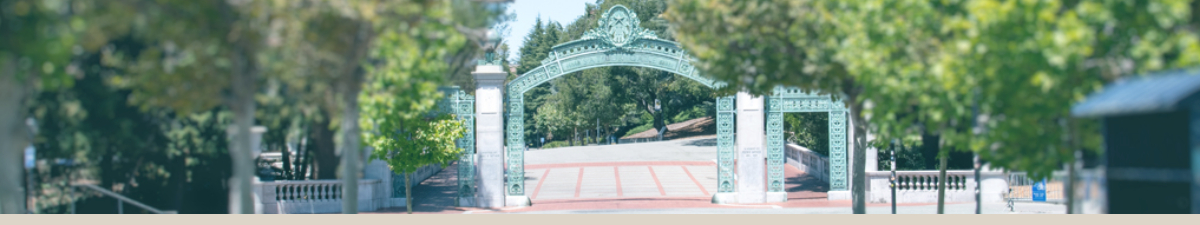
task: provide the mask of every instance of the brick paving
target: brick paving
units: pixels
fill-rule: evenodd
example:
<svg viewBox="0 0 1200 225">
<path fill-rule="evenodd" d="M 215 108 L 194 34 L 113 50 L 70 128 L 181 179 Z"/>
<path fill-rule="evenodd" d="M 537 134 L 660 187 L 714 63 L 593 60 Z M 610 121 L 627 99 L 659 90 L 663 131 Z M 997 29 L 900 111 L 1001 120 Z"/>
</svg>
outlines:
<svg viewBox="0 0 1200 225">
<path fill-rule="evenodd" d="M 790 165 L 785 166 L 785 188 L 789 201 L 782 203 L 748 204 L 712 204 L 711 197 L 716 190 L 715 146 L 705 144 L 707 139 L 699 139 L 609 146 L 592 146 L 532 151 L 526 154 L 526 192 L 530 197 L 533 206 L 493 209 L 455 207 L 457 164 L 453 164 L 413 188 L 415 213 L 660 213 L 849 213 L 851 201 L 826 201 L 828 185 Z M 931 204 L 899 204 L 902 212 L 928 213 Z M 948 212 L 973 212 L 973 204 L 947 204 Z M 890 204 L 868 204 L 868 213 L 889 213 Z M 406 208 L 402 205 L 367 213 L 404 213 Z M 988 206 L 989 213 L 1006 213 L 1001 206 Z M 1055 206 L 1030 206 L 1042 211 L 1054 212 Z"/>
<path fill-rule="evenodd" d="M 457 164 L 453 164 L 414 188 L 414 213 L 488 213 L 529 212 L 559 210 L 646 209 L 696 208 L 757 208 L 804 207 L 828 207 L 849 206 L 849 201 L 825 201 L 824 184 L 790 166 L 786 167 L 788 202 L 782 203 L 747 205 L 720 205 L 711 203 L 711 194 L 715 193 L 716 173 L 715 163 L 709 162 L 623 162 L 593 163 L 574 163 L 527 165 L 527 187 L 532 187 L 530 194 L 533 205 L 529 207 L 507 208 L 497 210 L 454 206 L 455 188 L 457 173 Z M 405 206 L 399 206 L 368 213 L 405 213 Z"/>
</svg>

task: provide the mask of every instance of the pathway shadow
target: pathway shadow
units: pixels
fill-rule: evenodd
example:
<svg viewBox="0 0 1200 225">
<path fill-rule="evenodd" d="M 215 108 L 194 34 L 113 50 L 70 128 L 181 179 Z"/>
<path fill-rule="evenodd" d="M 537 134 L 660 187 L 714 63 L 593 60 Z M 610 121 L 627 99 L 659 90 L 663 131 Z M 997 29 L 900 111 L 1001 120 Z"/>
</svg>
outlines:
<svg viewBox="0 0 1200 225">
<path fill-rule="evenodd" d="M 787 197 L 789 201 L 797 200 L 814 201 L 825 201 L 828 196 L 829 185 L 815 176 L 803 172 L 789 164 L 785 166 L 785 186 L 784 188 L 787 193 Z"/>
<path fill-rule="evenodd" d="M 790 177 L 786 178 L 785 182 L 787 187 L 785 188 L 787 192 L 798 192 L 802 191 L 821 192 L 828 192 L 828 185 L 826 182 L 822 181 L 815 177 L 807 174 L 803 174 L 803 176 Z"/>
<path fill-rule="evenodd" d="M 422 213 L 452 211 L 461 211 L 456 208 L 456 198 L 458 193 L 457 182 L 457 162 L 453 162 L 452 164 L 412 188 L 413 208 L 413 213 L 424 212 Z M 402 204 L 387 208 L 381 209 L 375 212 L 406 212 L 406 206 Z"/>
<path fill-rule="evenodd" d="M 717 144 L 717 142 L 716 138 L 708 138 L 704 139 L 700 139 L 689 141 L 688 141 L 683 145 L 692 146 L 709 147 L 718 145 Z"/>
</svg>

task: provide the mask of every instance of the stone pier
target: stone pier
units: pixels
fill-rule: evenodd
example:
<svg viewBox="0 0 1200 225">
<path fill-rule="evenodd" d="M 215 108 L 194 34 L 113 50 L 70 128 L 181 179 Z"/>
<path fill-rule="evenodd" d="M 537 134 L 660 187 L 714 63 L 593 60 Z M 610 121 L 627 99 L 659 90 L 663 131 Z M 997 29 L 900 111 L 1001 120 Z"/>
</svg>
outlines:
<svg viewBox="0 0 1200 225">
<path fill-rule="evenodd" d="M 736 131 L 737 161 L 736 169 L 737 203 L 766 203 L 765 176 L 765 147 L 764 100 L 762 96 L 753 96 L 748 93 L 738 92 L 736 102 L 737 108 Z"/>
<path fill-rule="evenodd" d="M 504 151 L 503 108 L 503 85 L 506 75 L 500 65 L 479 65 L 472 73 L 477 83 L 475 108 L 476 106 L 477 169 L 478 200 L 476 202 L 478 207 L 489 208 L 500 208 L 505 205 L 504 182 L 504 160 L 503 155 Z"/>
</svg>

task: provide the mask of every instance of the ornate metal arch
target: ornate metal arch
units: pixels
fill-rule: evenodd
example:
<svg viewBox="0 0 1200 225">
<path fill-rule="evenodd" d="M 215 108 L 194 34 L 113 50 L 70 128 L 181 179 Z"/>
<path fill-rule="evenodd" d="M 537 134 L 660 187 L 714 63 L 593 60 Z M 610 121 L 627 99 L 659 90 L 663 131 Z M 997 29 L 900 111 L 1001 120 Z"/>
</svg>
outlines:
<svg viewBox="0 0 1200 225">
<path fill-rule="evenodd" d="M 523 155 L 525 148 L 523 116 L 524 111 L 523 98 L 525 92 L 537 86 L 567 74 L 591 68 L 614 66 L 629 66 L 659 69 L 694 80 L 708 87 L 719 88 L 725 84 L 700 75 L 691 63 L 694 59 L 675 42 L 661 39 L 652 31 L 641 28 L 635 12 L 621 5 L 616 5 L 606 11 L 598 21 L 598 27 L 588 31 L 578 40 L 557 45 L 553 47 L 548 57 L 542 61 L 542 65 L 523 74 L 506 84 L 507 103 L 506 143 L 507 159 L 506 188 L 509 195 L 524 195 L 524 168 Z M 719 158 L 732 160 L 733 132 L 719 132 L 718 146 L 730 146 L 726 152 L 719 149 Z M 725 116 L 718 115 L 718 123 L 726 122 L 732 131 L 732 111 Z M 720 176 L 720 184 L 733 183 L 731 172 L 729 176 Z M 726 101 L 718 101 L 718 108 L 726 103 L 732 106 L 732 97 Z M 730 161 L 730 168 L 725 168 L 725 164 L 719 163 L 720 171 L 732 170 Z M 720 192 L 733 192 L 732 188 L 720 188 Z M 729 157 L 723 156 L 728 152 Z"/>
<path fill-rule="evenodd" d="M 847 126 L 846 122 L 848 109 L 844 105 L 834 101 L 829 95 L 820 95 L 813 93 L 807 93 L 799 88 L 775 87 L 772 95 L 767 98 L 767 120 L 766 129 L 768 156 L 768 192 L 783 192 L 784 183 L 784 171 L 783 167 L 785 162 L 784 153 L 785 138 L 783 134 L 783 113 L 796 112 L 828 112 L 829 164 L 830 191 L 843 191 L 848 188 L 847 169 Z"/>
</svg>

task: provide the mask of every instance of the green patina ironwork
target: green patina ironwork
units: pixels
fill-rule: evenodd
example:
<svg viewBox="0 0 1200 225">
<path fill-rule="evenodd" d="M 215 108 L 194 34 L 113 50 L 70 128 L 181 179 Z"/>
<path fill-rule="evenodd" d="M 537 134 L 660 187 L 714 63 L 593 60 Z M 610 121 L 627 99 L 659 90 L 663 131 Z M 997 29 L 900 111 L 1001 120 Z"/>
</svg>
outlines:
<svg viewBox="0 0 1200 225">
<path fill-rule="evenodd" d="M 735 96 L 726 96 L 722 97 L 718 97 L 716 101 L 717 113 L 717 132 L 718 136 L 717 140 L 718 156 L 718 192 L 734 192 L 736 186 L 734 182 L 734 176 L 735 142 L 735 121 L 736 115 L 735 100 Z"/>
<path fill-rule="evenodd" d="M 836 102 L 828 95 L 820 95 L 809 93 L 797 88 L 776 87 L 771 96 L 767 98 L 767 121 L 768 191 L 775 192 L 782 192 L 784 185 L 784 175 L 783 168 L 785 163 L 784 152 L 785 138 L 783 134 L 783 113 L 798 112 L 827 112 L 829 116 L 829 165 L 830 191 L 842 191 L 847 190 L 847 144 L 846 114 L 847 110 L 844 105 Z"/>
<path fill-rule="evenodd" d="M 463 137 L 457 140 L 458 147 L 463 148 L 463 152 L 460 154 L 457 171 L 459 192 L 459 198 L 475 198 L 475 176 L 475 127 L 474 96 L 468 94 L 462 90 L 458 90 L 449 98 L 453 106 L 453 112 L 459 120 L 463 122 L 466 131 Z"/>
<path fill-rule="evenodd" d="M 426 116 L 433 117 L 446 114 L 452 114 L 457 119 L 463 122 L 466 130 L 463 137 L 455 141 L 457 146 L 464 149 L 459 157 L 458 170 L 458 181 L 459 193 L 458 197 L 463 198 L 473 198 L 475 193 L 474 176 L 475 133 L 474 108 L 474 96 L 470 95 L 463 91 L 457 86 L 450 86 L 448 87 L 439 87 L 438 91 L 442 93 L 445 97 L 440 100 L 436 105 L 437 110 L 432 111 Z M 402 174 L 393 174 L 393 196 L 403 196 L 405 191 L 403 176 Z"/>
<path fill-rule="evenodd" d="M 457 168 L 458 184 L 458 198 L 474 198 L 476 190 L 474 179 L 475 171 L 475 132 L 474 96 L 468 94 L 460 88 L 456 86 L 439 88 L 445 97 L 437 104 L 439 114 L 450 114 L 454 115 L 456 119 L 460 120 L 464 126 L 466 131 L 463 137 L 456 140 L 456 145 L 464 150 L 459 156 L 459 160 Z"/>
<path fill-rule="evenodd" d="M 661 39 L 653 32 L 640 27 L 640 22 L 634 12 L 623 6 L 617 5 L 607 10 L 598 21 L 598 27 L 585 33 L 581 39 L 554 46 L 546 59 L 542 61 L 542 65 L 518 77 L 506 84 L 507 123 L 506 132 L 507 173 L 506 175 L 508 195 L 524 195 L 524 180 L 523 155 L 525 149 L 523 111 L 523 94 L 532 88 L 566 74 L 591 68 L 613 66 L 630 66 L 652 68 L 670 72 L 699 82 L 706 86 L 716 88 L 725 85 L 709 78 L 700 76 L 692 64 L 693 59 L 675 42 Z M 718 117 L 718 123 L 727 122 L 732 126 L 732 117 Z M 728 144 L 732 145 L 732 130 L 728 134 Z M 729 179 L 720 181 L 732 183 L 732 174 Z M 732 147 L 730 147 L 730 156 L 732 158 Z"/>
</svg>

